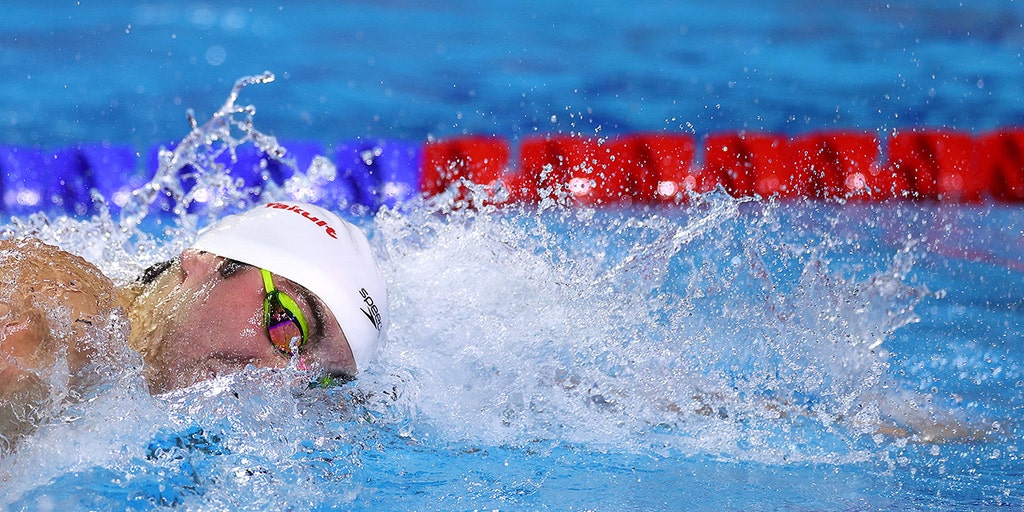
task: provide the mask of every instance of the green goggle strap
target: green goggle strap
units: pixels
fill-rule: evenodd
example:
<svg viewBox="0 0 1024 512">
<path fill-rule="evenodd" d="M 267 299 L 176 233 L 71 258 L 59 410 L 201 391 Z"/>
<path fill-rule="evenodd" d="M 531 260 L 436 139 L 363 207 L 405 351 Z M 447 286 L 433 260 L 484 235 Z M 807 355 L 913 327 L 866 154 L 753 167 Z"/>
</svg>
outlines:
<svg viewBox="0 0 1024 512">
<path fill-rule="evenodd" d="M 271 274 L 268 270 L 260 268 L 266 293 L 264 301 L 264 311 L 265 321 L 270 319 L 270 300 L 273 295 L 285 310 L 298 322 L 302 336 L 302 345 L 307 341 L 308 327 L 300 308 L 296 302 L 287 294 L 276 289 L 273 283 Z M 267 329 L 271 328 L 268 324 Z"/>
</svg>

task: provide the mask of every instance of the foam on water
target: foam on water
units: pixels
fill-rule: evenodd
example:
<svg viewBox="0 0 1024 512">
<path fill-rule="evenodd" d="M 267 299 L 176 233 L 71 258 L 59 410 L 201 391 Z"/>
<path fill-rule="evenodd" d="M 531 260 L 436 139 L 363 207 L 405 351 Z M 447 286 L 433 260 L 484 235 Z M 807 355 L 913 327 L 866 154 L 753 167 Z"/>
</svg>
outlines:
<svg viewBox="0 0 1024 512">
<path fill-rule="evenodd" d="M 908 248 L 898 248 L 878 270 L 832 269 L 825 253 L 836 251 L 837 242 L 819 239 L 781 240 L 771 233 L 783 230 L 777 205 L 746 205 L 725 196 L 712 196 L 681 212 L 471 211 L 437 217 L 429 207 L 377 216 L 378 242 L 386 248 L 388 275 L 392 278 L 394 318 L 389 344 L 381 358 L 381 368 L 403 375 L 405 407 L 448 435 L 489 444 L 521 444 L 537 439 L 554 439 L 631 450 L 670 448 L 737 458 L 840 461 L 869 455 L 854 449 L 860 436 L 888 425 L 883 397 L 894 398 L 883 345 L 887 335 L 915 318 L 911 309 L 928 291 L 903 282 L 914 256 Z M 845 447 L 781 444 L 779 437 L 821 435 L 835 436 Z"/>
<path fill-rule="evenodd" d="M 916 233 L 879 243 L 886 228 L 880 206 L 750 203 L 714 193 L 673 210 L 593 210 L 562 207 L 556 199 L 535 207 L 454 208 L 450 197 L 418 201 L 361 220 L 383 259 L 393 311 L 389 337 L 374 366 L 354 383 L 334 389 L 305 389 L 308 376 L 292 368 L 274 371 L 253 368 L 160 397 L 147 394 L 138 356 L 124 349 L 104 369 L 102 382 L 80 402 L 66 404 L 12 454 L 0 459 L 1 506 L 73 509 L 119 503 L 139 510 L 170 503 L 195 508 L 312 508 L 311 503 L 350 503 L 373 494 L 360 477 L 388 446 L 455 447 L 466 454 L 483 447 L 523 447 L 546 452 L 565 445 L 596 451 L 658 457 L 672 454 L 774 464 L 892 462 L 907 440 L 879 432 L 904 427 L 912 436 L 961 435 L 969 425 L 947 395 L 921 395 L 892 373 L 886 345 L 894 332 L 917 319 L 913 308 L 932 291 L 914 282 L 912 268 L 931 243 Z M 248 205 L 253 196 L 212 161 L 216 154 L 250 142 L 275 151 L 278 145 L 251 127 L 252 108 L 235 108 L 236 89 L 223 109 L 163 157 L 161 171 L 124 217 L 13 219 L 6 235 L 33 234 L 82 255 L 123 284 L 151 263 L 174 255 L 189 243 L 204 220 L 179 206 L 174 216 L 155 219 L 150 206 L 165 194 L 186 207 L 197 193 L 177 190 L 170 177 L 188 166 L 217 198 L 206 212 L 212 217 Z M 300 198 L 313 192 L 301 180 L 330 179 L 330 171 L 318 168 L 256 195 L 257 200 Z"/>
</svg>

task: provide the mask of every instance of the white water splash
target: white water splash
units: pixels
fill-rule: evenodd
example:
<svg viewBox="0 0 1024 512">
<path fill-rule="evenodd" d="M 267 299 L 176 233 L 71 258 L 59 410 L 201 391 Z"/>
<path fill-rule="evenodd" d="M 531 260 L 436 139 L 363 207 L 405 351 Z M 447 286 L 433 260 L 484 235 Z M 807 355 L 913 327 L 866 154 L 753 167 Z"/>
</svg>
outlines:
<svg viewBox="0 0 1024 512">
<path fill-rule="evenodd" d="M 393 325 L 375 386 L 396 389 L 404 411 L 443 435 L 487 444 L 524 444 L 544 438 L 639 451 L 671 449 L 759 460 L 852 461 L 872 456 L 859 447 L 860 436 L 874 434 L 886 421 L 875 395 L 892 384 L 882 343 L 895 329 L 915 320 L 912 307 L 928 292 L 902 282 L 914 259 L 907 250 L 898 251 L 884 271 L 864 276 L 828 267 L 826 238 L 801 240 L 799 250 L 780 239 L 773 224 L 780 213 L 774 205 L 757 204 L 741 214 L 742 202 L 730 198 L 712 196 L 683 212 L 615 213 L 557 209 L 546 212 L 479 210 L 436 216 L 429 206 L 407 213 L 386 212 L 376 218 L 392 289 Z M 817 429 L 837 438 L 839 449 L 830 443 L 794 445 L 786 439 Z"/>
<path fill-rule="evenodd" d="M 100 214 L 85 220 L 64 216 L 51 218 L 42 212 L 23 218 L 13 218 L 0 234 L 5 237 L 32 236 L 80 255 L 96 265 L 108 276 L 121 283 L 132 280 L 151 264 L 174 257 L 190 244 L 199 228 L 227 214 L 246 210 L 255 203 L 285 198 L 306 201 L 320 199 L 316 192 L 322 184 L 332 181 L 338 176 L 334 165 L 325 157 L 315 157 L 308 170 L 299 169 L 296 162 L 274 136 L 263 133 L 254 126 L 255 106 L 237 104 L 241 91 L 248 86 L 273 82 L 275 78 L 270 72 L 238 79 L 224 103 L 206 122 L 199 124 L 190 110 L 187 115 L 191 131 L 171 149 L 161 147 L 158 167 L 149 181 L 132 193 L 116 219 L 111 216 L 99 196 Z M 251 186 L 233 170 L 239 147 L 253 145 L 267 161 L 275 161 L 295 172 L 284 184 L 277 184 L 264 171 L 257 186 Z"/>
<path fill-rule="evenodd" d="M 393 432 L 412 445 L 434 442 L 472 447 L 577 444 L 593 450 L 663 455 L 680 453 L 776 463 L 799 461 L 843 463 L 875 458 L 892 439 L 872 436 L 887 421 L 885 408 L 905 398 L 890 370 L 884 344 L 894 331 L 915 319 L 913 307 L 928 291 L 906 282 L 918 247 L 909 239 L 869 267 L 848 266 L 838 258 L 854 241 L 828 235 L 829 222 L 798 223 L 799 210 L 711 194 L 680 210 L 595 211 L 545 203 L 539 208 L 496 208 L 485 201 L 444 196 L 380 212 L 368 226 L 388 277 L 393 310 L 391 334 L 374 367 L 354 384 L 338 390 L 305 391 L 295 384 L 296 373 L 250 370 L 163 397 L 150 397 L 141 386 L 137 361 L 111 374 L 108 385 L 43 428 L 0 466 L 10 500 L 46 494 L 70 475 L 86 474 L 87 492 L 102 493 L 108 473 L 122 479 L 115 489 L 142 482 L 149 498 L 201 508 L 231 508 L 243 496 L 288 495 L 298 509 L 327 495 L 346 503 L 359 491 L 357 473 L 376 437 Z M 247 205 L 252 197 L 216 157 L 247 143 L 279 156 L 285 151 L 252 127 L 252 108 L 234 106 L 240 88 L 265 77 L 240 81 L 221 110 L 161 158 L 161 170 L 117 222 L 105 214 L 86 221 L 36 216 L 11 222 L 7 235 L 35 234 L 85 256 L 122 281 L 188 245 L 200 221 L 181 206 L 151 235 L 152 204 L 168 193 L 179 206 L 196 198 L 175 184 L 174 177 L 187 168 L 207 190 L 211 215 Z M 315 187 L 302 180 L 331 179 L 330 166 L 299 174 L 284 187 L 268 187 L 257 194 L 260 199 L 302 198 Z M 150 488 L 169 475 L 175 481 L 167 491 Z M 50 459 L 52 445 L 73 456 Z"/>
</svg>

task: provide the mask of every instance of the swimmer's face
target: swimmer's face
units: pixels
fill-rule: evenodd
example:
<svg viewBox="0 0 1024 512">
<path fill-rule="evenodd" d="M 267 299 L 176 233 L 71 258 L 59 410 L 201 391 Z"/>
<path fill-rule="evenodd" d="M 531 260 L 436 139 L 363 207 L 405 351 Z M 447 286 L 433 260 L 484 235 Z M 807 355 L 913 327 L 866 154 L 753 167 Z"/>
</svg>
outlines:
<svg viewBox="0 0 1024 512">
<path fill-rule="evenodd" d="M 259 268 L 227 261 L 211 254 L 189 250 L 182 254 L 180 268 L 172 268 L 171 285 L 164 311 L 151 311 L 163 325 L 157 331 L 160 338 L 146 354 L 146 361 L 152 370 L 148 374 L 154 392 L 163 392 L 188 386 L 218 376 L 238 371 L 250 364 L 259 367 L 282 368 L 291 359 L 272 344 L 265 325 L 263 305 L 266 294 Z M 308 340 L 299 350 L 299 363 L 321 373 L 355 374 L 355 363 L 347 342 L 335 318 L 319 299 L 307 290 L 279 276 L 273 276 L 274 285 L 295 300 L 308 324 Z"/>
</svg>

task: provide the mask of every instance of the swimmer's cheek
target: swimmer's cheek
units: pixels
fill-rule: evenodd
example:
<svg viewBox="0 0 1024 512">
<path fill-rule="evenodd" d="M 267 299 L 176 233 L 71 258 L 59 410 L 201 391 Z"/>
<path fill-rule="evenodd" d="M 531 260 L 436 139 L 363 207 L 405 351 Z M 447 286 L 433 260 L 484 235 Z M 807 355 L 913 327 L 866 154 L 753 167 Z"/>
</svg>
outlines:
<svg viewBox="0 0 1024 512">
<path fill-rule="evenodd" d="M 214 355 L 208 365 L 214 377 L 226 375 L 239 372 L 250 366 L 258 368 L 282 368 L 287 365 L 288 359 L 284 356 L 279 355 L 276 353 L 271 357 L 248 357 L 231 354 L 223 355 Z"/>
<path fill-rule="evenodd" d="M 241 357 L 231 354 L 217 354 L 187 367 L 179 368 L 164 386 L 153 391 L 160 393 L 167 392 L 188 387 L 206 381 L 240 372 L 249 366 L 260 367 L 283 367 L 285 364 L 267 364 L 262 359 L 256 358 Z"/>
</svg>

